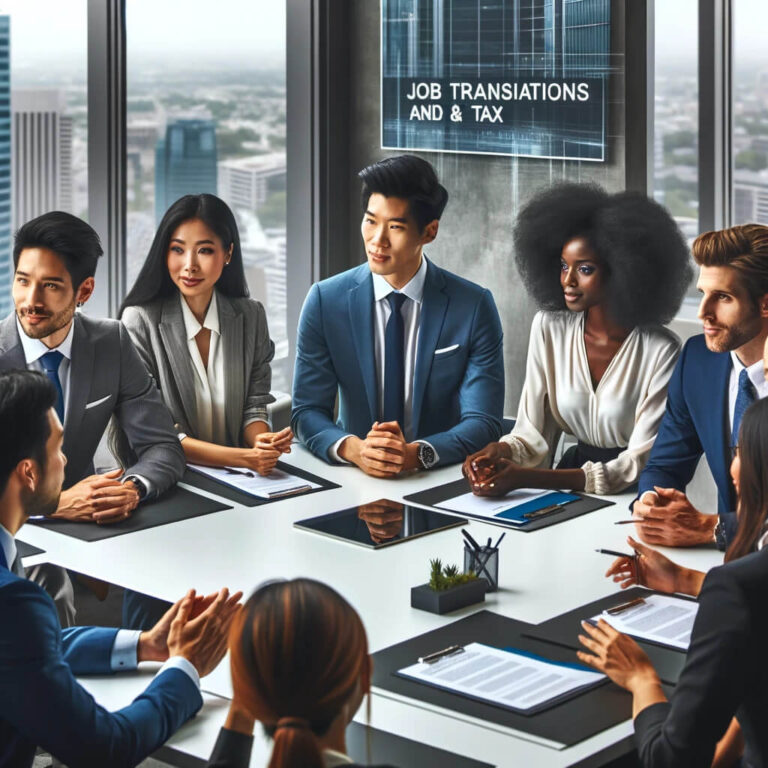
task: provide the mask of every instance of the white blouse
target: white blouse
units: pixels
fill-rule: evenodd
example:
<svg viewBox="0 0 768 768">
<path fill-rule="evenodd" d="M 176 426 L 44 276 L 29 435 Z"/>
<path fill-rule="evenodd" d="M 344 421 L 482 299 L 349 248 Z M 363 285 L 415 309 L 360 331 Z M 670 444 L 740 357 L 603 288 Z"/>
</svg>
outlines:
<svg viewBox="0 0 768 768">
<path fill-rule="evenodd" d="M 592 385 L 584 340 L 584 312 L 538 312 L 534 318 L 530 336 L 525 380 L 515 425 L 511 433 L 500 439 L 511 447 L 513 461 L 523 466 L 549 466 L 561 432 L 572 434 L 581 442 L 600 448 L 626 447 L 615 460 L 604 462 L 586 462 L 582 468 L 586 477 L 585 492 L 601 494 L 618 493 L 636 481 L 650 454 L 666 405 L 667 386 L 680 350 L 680 341 L 674 333 L 660 326 L 633 329 L 611 361 L 596 389 Z"/>
<path fill-rule="evenodd" d="M 226 446 L 225 382 L 223 352 L 221 344 L 217 296 L 214 290 L 202 326 L 198 321 L 188 306 L 182 294 L 179 293 L 189 352 L 194 373 L 194 382 L 198 427 L 198 439 Z M 210 329 L 210 340 L 207 370 L 202 360 L 195 338 L 202 328 Z"/>
</svg>

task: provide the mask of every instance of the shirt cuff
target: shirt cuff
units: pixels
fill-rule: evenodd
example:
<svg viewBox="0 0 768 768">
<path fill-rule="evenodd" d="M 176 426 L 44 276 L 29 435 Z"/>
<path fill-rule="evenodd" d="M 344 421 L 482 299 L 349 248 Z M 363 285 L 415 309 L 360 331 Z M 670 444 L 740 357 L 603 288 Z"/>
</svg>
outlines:
<svg viewBox="0 0 768 768">
<path fill-rule="evenodd" d="M 178 438 L 180 442 L 184 440 L 184 439 L 188 437 L 187 433 L 179 432 L 177 435 Z"/>
<path fill-rule="evenodd" d="M 141 481 L 144 485 L 146 489 L 146 495 L 142 501 L 152 496 L 153 488 L 151 483 L 143 476 L 136 473 L 131 473 L 130 475 L 124 478 L 122 482 L 125 482 L 133 477 L 134 477 Z"/>
<path fill-rule="evenodd" d="M 258 421 L 262 421 L 267 425 L 268 431 L 272 431 L 271 421 L 270 420 L 267 412 L 261 414 L 255 415 L 248 419 L 243 422 L 242 428 L 243 432 L 251 423 Z"/>
<path fill-rule="evenodd" d="M 189 677 L 200 691 L 200 677 L 194 665 L 185 658 L 180 656 L 172 656 L 164 663 L 158 671 L 156 677 L 169 669 L 178 669 Z"/>
<path fill-rule="evenodd" d="M 328 454 L 331 459 L 339 463 L 346 464 L 351 464 L 349 462 L 339 456 L 338 450 L 343 442 L 347 439 L 353 435 L 349 434 L 341 438 L 332 445 L 328 450 Z"/>
<path fill-rule="evenodd" d="M 141 630 L 132 630 L 120 629 L 116 634 L 110 658 L 110 667 L 113 672 L 132 670 L 136 669 L 138 663 L 137 654 L 139 638 L 141 634 Z"/>
</svg>

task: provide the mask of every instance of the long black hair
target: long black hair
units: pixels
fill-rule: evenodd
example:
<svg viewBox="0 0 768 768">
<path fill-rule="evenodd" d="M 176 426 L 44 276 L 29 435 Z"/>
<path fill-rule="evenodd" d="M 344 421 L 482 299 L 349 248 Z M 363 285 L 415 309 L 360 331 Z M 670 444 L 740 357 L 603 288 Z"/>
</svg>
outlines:
<svg viewBox="0 0 768 768">
<path fill-rule="evenodd" d="M 222 294 L 232 297 L 247 297 L 249 294 L 244 272 L 239 234 L 233 213 L 224 201 L 212 194 L 185 195 L 171 205 L 161 220 L 146 259 L 134 284 L 122 303 L 117 317 L 121 317 L 126 306 L 146 304 L 159 297 L 172 296 L 177 289 L 170 277 L 167 267 L 167 255 L 171 237 L 176 229 L 185 221 L 199 219 L 219 237 L 225 250 L 232 244 L 232 257 L 215 285 Z"/>
</svg>

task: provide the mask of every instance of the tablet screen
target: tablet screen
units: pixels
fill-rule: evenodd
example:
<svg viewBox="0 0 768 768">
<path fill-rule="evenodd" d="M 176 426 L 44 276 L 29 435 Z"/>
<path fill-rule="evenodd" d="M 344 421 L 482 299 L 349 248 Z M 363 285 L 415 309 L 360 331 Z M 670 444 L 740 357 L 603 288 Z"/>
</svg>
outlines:
<svg viewBox="0 0 768 768">
<path fill-rule="evenodd" d="M 468 524 L 467 519 L 413 506 L 386 499 L 379 499 L 365 504 L 316 517 L 296 522 L 295 527 L 322 534 L 370 548 L 376 549 L 437 531 Z"/>
</svg>

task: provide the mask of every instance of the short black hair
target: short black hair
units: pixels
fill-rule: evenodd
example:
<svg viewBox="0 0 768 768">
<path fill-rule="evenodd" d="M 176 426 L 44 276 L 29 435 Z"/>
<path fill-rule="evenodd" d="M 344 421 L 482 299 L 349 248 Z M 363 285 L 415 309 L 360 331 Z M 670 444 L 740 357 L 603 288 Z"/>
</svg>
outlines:
<svg viewBox="0 0 768 768">
<path fill-rule="evenodd" d="M 21 252 L 27 248 L 46 248 L 56 253 L 62 260 L 72 281 L 73 288 L 77 290 L 84 280 L 95 275 L 98 259 L 103 253 L 99 237 L 95 230 L 83 220 L 71 214 L 60 211 L 53 211 L 44 214 L 22 225 L 15 234 L 13 254 L 14 268 L 17 268 Z"/>
<path fill-rule="evenodd" d="M 50 436 L 50 425 L 47 412 L 55 405 L 57 396 L 55 389 L 49 379 L 43 374 L 35 371 L 21 370 L 0 371 L 0 433 L 3 437 L 0 441 L 0 495 L 4 492 L 11 474 L 21 460 L 32 457 L 43 469 L 45 467 L 46 451 L 46 443 Z"/>
<path fill-rule="evenodd" d="M 665 208 L 641 193 L 629 192 L 609 194 L 596 185 L 566 183 L 548 188 L 535 195 L 520 211 L 514 230 L 515 257 L 518 269 L 528 290 L 541 309 L 565 311 L 566 305 L 559 279 L 562 250 L 566 243 L 577 237 L 584 237 L 606 270 L 607 306 L 615 322 L 626 328 L 667 323 L 675 316 L 694 274 L 688 248 L 676 223 Z"/>
<path fill-rule="evenodd" d="M 361 170 L 358 174 L 362 181 L 362 208 L 365 213 L 371 195 L 377 193 L 387 197 L 396 197 L 408 200 L 410 211 L 420 231 L 435 219 L 439 220 L 448 201 L 448 192 L 439 182 L 436 172 L 430 163 L 415 155 L 405 154 L 386 158 Z"/>
</svg>

